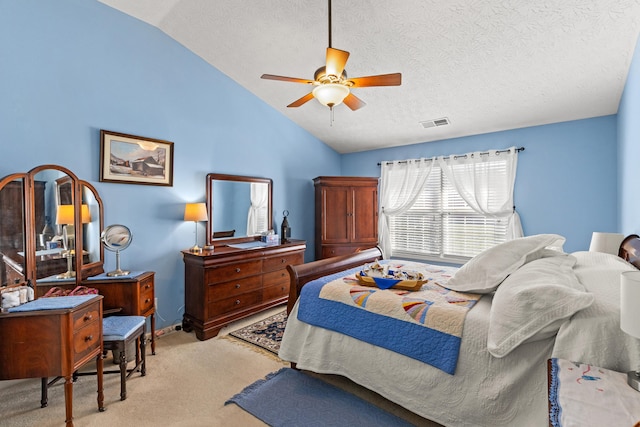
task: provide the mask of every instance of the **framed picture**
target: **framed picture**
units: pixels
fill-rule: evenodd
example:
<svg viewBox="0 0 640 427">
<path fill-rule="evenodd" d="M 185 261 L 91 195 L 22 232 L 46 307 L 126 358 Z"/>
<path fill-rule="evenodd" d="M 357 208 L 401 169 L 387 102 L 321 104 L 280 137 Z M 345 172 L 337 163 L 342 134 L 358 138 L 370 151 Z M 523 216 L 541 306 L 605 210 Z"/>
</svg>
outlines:
<svg viewBox="0 0 640 427">
<path fill-rule="evenodd" d="M 100 135 L 101 142 L 100 159 L 100 182 L 106 182 L 167 186 L 173 186 L 173 142 L 101 130 Z"/>
</svg>

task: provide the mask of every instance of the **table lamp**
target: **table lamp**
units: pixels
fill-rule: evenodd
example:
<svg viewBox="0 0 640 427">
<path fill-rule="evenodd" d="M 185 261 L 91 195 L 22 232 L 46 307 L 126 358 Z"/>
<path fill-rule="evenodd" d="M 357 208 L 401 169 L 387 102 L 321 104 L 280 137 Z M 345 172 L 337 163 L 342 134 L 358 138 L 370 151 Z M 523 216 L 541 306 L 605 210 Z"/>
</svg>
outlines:
<svg viewBox="0 0 640 427">
<path fill-rule="evenodd" d="M 58 205 L 57 212 L 56 223 L 63 226 L 63 246 L 66 251 L 67 263 L 67 271 L 57 276 L 58 279 L 63 279 L 74 278 L 76 274 L 73 268 L 72 262 L 73 258 L 75 245 L 74 214 L 74 205 Z M 88 205 L 84 204 L 81 207 L 81 220 L 83 224 L 91 223 L 91 217 Z"/>
<path fill-rule="evenodd" d="M 640 310 L 638 310 L 638 304 L 640 301 L 640 271 L 626 271 L 621 274 L 620 303 L 620 326 L 623 331 L 635 338 L 640 338 Z M 636 370 L 628 372 L 627 377 L 627 381 L 630 386 L 640 392 L 640 367 L 636 367 Z"/>
<path fill-rule="evenodd" d="M 195 245 L 189 250 L 192 252 L 201 252 L 202 249 L 198 246 L 198 239 L 197 232 L 198 226 L 197 222 L 202 221 L 207 221 L 208 219 L 206 207 L 206 203 L 187 203 L 185 206 L 184 217 L 184 221 L 193 221 L 195 224 Z"/>
<path fill-rule="evenodd" d="M 625 235 L 618 233 L 593 232 L 591 241 L 589 249 L 590 252 L 602 252 L 611 254 L 618 255 L 619 247 Z"/>
</svg>

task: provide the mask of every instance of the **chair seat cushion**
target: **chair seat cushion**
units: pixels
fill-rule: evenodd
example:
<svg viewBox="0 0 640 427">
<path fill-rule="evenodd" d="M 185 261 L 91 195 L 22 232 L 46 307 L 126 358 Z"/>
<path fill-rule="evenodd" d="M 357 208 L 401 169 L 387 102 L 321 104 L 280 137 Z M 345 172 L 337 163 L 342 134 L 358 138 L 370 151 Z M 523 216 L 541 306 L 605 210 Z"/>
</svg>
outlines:
<svg viewBox="0 0 640 427">
<path fill-rule="evenodd" d="M 145 324 L 146 318 L 142 316 L 111 316 L 103 319 L 103 341 L 113 341 L 124 340 Z"/>
</svg>

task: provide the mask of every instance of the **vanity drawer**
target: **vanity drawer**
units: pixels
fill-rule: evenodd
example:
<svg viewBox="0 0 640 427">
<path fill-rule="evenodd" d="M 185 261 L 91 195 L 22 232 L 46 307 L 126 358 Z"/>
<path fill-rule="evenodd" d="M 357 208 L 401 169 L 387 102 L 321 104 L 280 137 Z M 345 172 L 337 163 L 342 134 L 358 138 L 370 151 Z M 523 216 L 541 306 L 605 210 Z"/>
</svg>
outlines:
<svg viewBox="0 0 640 427">
<path fill-rule="evenodd" d="M 153 308 L 155 295 L 154 292 L 154 282 L 152 277 L 146 280 L 145 280 L 140 283 L 140 302 L 139 300 L 140 312 L 142 314 L 147 313 L 147 311 Z"/>
<path fill-rule="evenodd" d="M 264 288 L 277 285 L 288 285 L 290 281 L 289 275 L 287 270 L 282 269 L 268 273 L 263 274 L 263 284 Z"/>
<path fill-rule="evenodd" d="M 101 324 L 98 318 L 94 318 L 94 320 L 80 328 L 74 330 L 73 338 L 74 362 L 78 362 L 101 345 L 101 338 L 100 334 L 101 328 Z"/>
<path fill-rule="evenodd" d="M 289 282 L 287 282 L 278 284 L 273 286 L 265 287 L 263 290 L 263 302 L 265 302 L 289 296 Z"/>
<path fill-rule="evenodd" d="M 262 260 L 255 260 L 253 261 L 241 262 L 231 265 L 207 268 L 205 274 L 205 280 L 207 284 L 211 284 L 224 282 L 253 275 L 260 274 L 262 270 Z"/>
<path fill-rule="evenodd" d="M 281 256 L 276 257 L 266 258 L 263 263 L 263 271 L 266 272 L 272 271 L 280 269 L 285 269 L 287 265 L 297 265 L 303 263 L 303 256 L 302 252 L 297 254 L 285 254 Z"/>
<path fill-rule="evenodd" d="M 208 296 L 208 301 L 211 302 L 243 294 L 255 290 L 262 288 L 262 277 L 258 275 L 242 279 L 222 283 L 209 285 Z"/>
<path fill-rule="evenodd" d="M 100 318 L 100 309 L 99 302 L 96 302 L 83 310 L 73 313 L 73 327 L 74 333 L 84 327 L 90 323 L 95 322 Z"/>
<path fill-rule="evenodd" d="M 262 299 L 262 289 L 256 290 L 231 297 L 218 300 L 209 303 L 208 306 L 210 316 L 213 317 L 223 314 L 238 310 L 258 304 Z"/>
</svg>

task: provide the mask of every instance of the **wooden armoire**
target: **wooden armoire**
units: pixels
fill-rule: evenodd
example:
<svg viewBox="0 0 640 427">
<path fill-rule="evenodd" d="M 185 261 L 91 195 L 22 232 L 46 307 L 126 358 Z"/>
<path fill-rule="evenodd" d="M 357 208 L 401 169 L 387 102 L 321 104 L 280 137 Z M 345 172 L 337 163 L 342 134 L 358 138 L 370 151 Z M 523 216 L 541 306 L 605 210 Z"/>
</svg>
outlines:
<svg viewBox="0 0 640 427">
<path fill-rule="evenodd" d="M 314 179 L 315 193 L 315 256 L 317 260 L 334 256 L 347 254 L 376 246 L 378 239 L 378 178 L 366 177 L 332 177 L 322 176 Z"/>
</svg>

